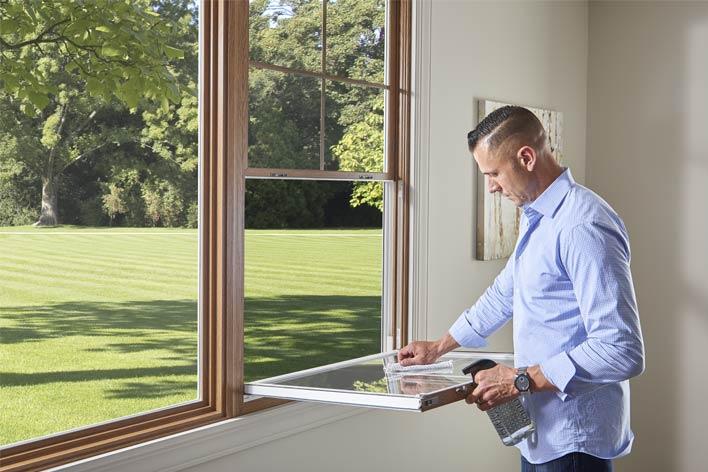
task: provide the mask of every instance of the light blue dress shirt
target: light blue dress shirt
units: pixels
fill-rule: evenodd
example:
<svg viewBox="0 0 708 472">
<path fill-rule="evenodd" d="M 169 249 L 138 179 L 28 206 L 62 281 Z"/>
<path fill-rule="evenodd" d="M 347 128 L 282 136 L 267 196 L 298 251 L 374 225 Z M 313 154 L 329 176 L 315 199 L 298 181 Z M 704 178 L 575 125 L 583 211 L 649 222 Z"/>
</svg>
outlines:
<svg viewBox="0 0 708 472">
<path fill-rule="evenodd" d="M 630 428 L 629 379 L 644 371 L 644 348 L 630 268 L 630 250 L 627 232 L 622 221 L 609 205 L 592 191 L 576 183 L 567 169 L 536 200 L 524 206 L 519 238 L 514 251 L 503 270 L 474 306 L 464 311 L 450 329 L 450 334 L 461 346 L 474 348 L 485 347 L 487 337 L 513 318 L 515 361 L 517 367 L 539 364 L 544 375 L 560 392 L 536 392 L 526 397 L 525 404 L 538 430 L 533 436 L 517 445 L 525 459 L 537 465 L 576 451 L 607 459 L 623 456 L 630 452 L 634 436 Z"/>
</svg>

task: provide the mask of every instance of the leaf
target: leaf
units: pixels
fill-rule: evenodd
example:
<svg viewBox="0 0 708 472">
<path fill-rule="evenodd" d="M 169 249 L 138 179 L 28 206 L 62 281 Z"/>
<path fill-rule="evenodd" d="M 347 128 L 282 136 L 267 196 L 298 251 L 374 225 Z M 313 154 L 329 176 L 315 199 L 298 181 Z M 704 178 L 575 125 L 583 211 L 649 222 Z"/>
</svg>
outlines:
<svg viewBox="0 0 708 472">
<path fill-rule="evenodd" d="M 88 77 L 86 81 L 86 89 L 90 94 L 94 96 L 98 96 L 102 92 L 103 86 L 100 80 L 96 79 L 92 77 Z"/>
<path fill-rule="evenodd" d="M 37 109 L 42 110 L 48 104 L 50 100 L 46 95 L 29 90 L 27 90 L 26 93 L 28 99 Z"/>
<path fill-rule="evenodd" d="M 111 31 L 111 29 L 106 26 L 102 25 L 100 25 L 96 27 L 95 30 L 98 31 L 105 33 L 110 33 Z"/>
<path fill-rule="evenodd" d="M 167 56 L 171 59 L 183 59 L 184 57 L 184 51 L 180 49 L 165 45 L 163 47 Z"/>
<path fill-rule="evenodd" d="M 123 53 L 122 52 L 116 48 L 109 46 L 103 46 L 101 50 L 101 51 L 104 56 L 113 57 L 119 56 Z"/>
<path fill-rule="evenodd" d="M 126 89 L 124 95 L 125 102 L 130 109 L 136 108 L 139 102 L 139 94 L 133 89 Z"/>
<path fill-rule="evenodd" d="M 164 112 L 169 112 L 169 102 L 166 96 L 162 96 L 161 99 L 161 106 Z"/>
<path fill-rule="evenodd" d="M 14 22 L 6 20 L 2 20 L 1 22 L 0 20 L 0 34 L 8 34 L 13 33 L 17 31 L 17 27 L 14 23 Z"/>
<path fill-rule="evenodd" d="M 11 74 L 0 74 L 0 82 L 4 85 L 3 89 L 7 92 L 14 92 L 19 87 L 19 82 L 16 77 Z"/>
</svg>

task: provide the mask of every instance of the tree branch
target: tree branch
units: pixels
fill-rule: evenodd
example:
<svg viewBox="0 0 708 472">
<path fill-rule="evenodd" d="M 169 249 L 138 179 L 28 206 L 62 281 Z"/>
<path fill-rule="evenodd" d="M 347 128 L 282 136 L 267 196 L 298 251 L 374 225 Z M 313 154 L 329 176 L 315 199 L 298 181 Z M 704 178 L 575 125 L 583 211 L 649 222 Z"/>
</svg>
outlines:
<svg viewBox="0 0 708 472">
<path fill-rule="evenodd" d="M 45 39 L 43 38 L 50 33 L 54 33 L 54 29 L 63 24 L 71 21 L 68 17 L 55 23 L 47 27 L 34 38 L 16 43 L 9 43 L 0 37 L 0 44 L 3 48 L 15 50 L 30 45 L 38 45 L 44 43 L 54 43 L 58 42 L 59 38 Z"/>
<path fill-rule="evenodd" d="M 78 161 L 97 150 L 109 144 L 114 144 L 118 145 L 121 143 L 112 141 L 110 142 L 106 142 L 99 145 L 81 154 L 69 162 L 60 169 L 57 174 L 61 174 L 72 164 Z"/>
<path fill-rule="evenodd" d="M 68 146 L 75 138 L 77 136 L 87 127 L 95 116 L 97 112 L 93 110 L 83 124 L 80 126 L 69 135 L 68 134 L 67 138 L 65 142 Z"/>
<path fill-rule="evenodd" d="M 109 59 L 98 53 L 96 49 L 102 46 L 98 45 L 80 45 L 76 43 L 72 40 L 66 37 L 61 37 L 60 40 L 66 43 L 70 44 L 77 49 L 88 53 L 93 55 L 97 60 L 102 62 L 105 64 L 119 64 L 125 66 L 132 66 L 134 62 L 115 59 Z"/>
</svg>

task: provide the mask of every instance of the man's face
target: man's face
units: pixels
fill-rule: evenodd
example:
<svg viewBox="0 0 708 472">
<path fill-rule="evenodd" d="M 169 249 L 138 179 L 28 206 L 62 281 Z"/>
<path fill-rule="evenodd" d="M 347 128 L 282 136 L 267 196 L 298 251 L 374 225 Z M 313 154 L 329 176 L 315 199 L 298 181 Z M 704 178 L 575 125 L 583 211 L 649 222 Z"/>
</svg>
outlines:
<svg viewBox="0 0 708 472">
<path fill-rule="evenodd" d="M 486 177 L 488 191 L 491 193 L 501 192 L 503 196 L 507 198 L 517 206 L 521 206 L 532 201 L 529 190 L 530 176 L 528 172 L 518 163 L 515 155 L 510 155 L 506 156 L 498 155 L 503 146 L 494 151 L 490 151 L 486 143 L 481 143 L 475 147 L 473 155 L 478 165 L 480 170 Z"/>
</svg>

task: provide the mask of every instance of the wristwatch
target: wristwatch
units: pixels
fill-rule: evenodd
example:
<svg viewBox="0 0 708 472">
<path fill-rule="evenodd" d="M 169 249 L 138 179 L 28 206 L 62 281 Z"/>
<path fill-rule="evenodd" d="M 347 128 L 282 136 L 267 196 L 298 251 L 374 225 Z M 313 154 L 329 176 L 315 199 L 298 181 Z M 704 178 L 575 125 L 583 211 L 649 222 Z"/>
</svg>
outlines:
<svg viewBox="0 0 708 472">
<path fill-rule="evenodd" d="M 521 367 L 516 369 L 516 376 L 514 381 L 514 385 L 521 395 L 530 394 L 531 392 L 530 388 L 531 384 L 530 378 L 527 373 L 527 367 Z"/>
</svg>

